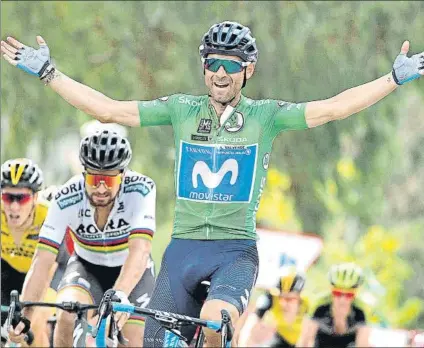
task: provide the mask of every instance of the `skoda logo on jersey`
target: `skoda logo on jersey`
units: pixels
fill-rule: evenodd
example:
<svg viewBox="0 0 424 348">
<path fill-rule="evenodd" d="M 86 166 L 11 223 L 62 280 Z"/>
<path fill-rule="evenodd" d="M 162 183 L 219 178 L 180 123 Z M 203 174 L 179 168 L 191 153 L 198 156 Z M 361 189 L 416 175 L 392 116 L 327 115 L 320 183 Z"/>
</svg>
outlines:
<svg viewBox="0 0 424 348">
<path fill-rule="evenodd" d="M 202 118 L 200 121 L 197 131 L 197 133 L 201 133 L 205 134 L 205 133 L 207 134 L 211 132 L 212 124 L 212 119 L 206 119 Z"/>
<path fill-rule="evenodd" d="M 250 202 L 253 188 L 256 162 L 257 156 L 257 144 L 244 146 L 230 147 L 218 144 L 204 145 L 187 143 L 181 140 L 180 151 L 180 156 L 178 165 L 177 196 L 181 199 L 203 202 L 228 203 L 232 202 L 245 203 Z"/>
<path fill-rule="evenodd" d="M 234 133 L 240 131 L 244 124 L 244 117 L 242 113 L 237 111 L 228 119 L 229 120 L 225 123 L 224 127 L 227 132 Z"/>
<path fill-rule="evenodd" d="M 164 102 L 168 101 L 169 97 L 170 96 L 164 96 L 159 98 L 158 99 L 158 100 Z"/>
</svg>

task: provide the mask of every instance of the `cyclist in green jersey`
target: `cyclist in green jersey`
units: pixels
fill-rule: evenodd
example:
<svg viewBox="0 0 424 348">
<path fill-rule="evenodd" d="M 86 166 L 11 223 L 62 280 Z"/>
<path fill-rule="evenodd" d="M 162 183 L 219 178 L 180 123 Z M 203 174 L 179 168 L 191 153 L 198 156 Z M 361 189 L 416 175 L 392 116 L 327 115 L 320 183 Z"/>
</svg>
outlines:
<svg viewBox="0 0 424 348">
<path fill-rule="evenodd" d="M 319 297 L 312 306 L 309 314 L 309 318 L 305 318 L 302 324 L 302 328 L 300 337 L 297 343 L 297 347 L 369 347 L 370 328 L 367 324 L 367 315 L 366 306 L 357 297 L 358 287 L 362 284 L 364 279 L 362 269 L 353 263 L 344 263 L 333 266 L 329 273 L 330 282 L 332 287 L 330 294 L 325 294 Z"/>
<path fill-rule="evenodd" d="M 56 69 L 51 60 L 48 45 L 39 35 L 36 39 L 40 47 L 36 50 L 10 37 L 0 43 L 3 57 L 11 64 L 39 78 L 72 105 L 102 122 L 112 122 L 130 126 L 148 126 L 169 125 L 173 127 L 176 150 L 175 176 L 176 204 L 172 240 L 164 255 L 161 269 L 150 304 L 154 308 L 192 315 L 200 314 L 204 319 L 220 319 L 220 308 L 226 308 L 235 322 L 246 307 L 257 275 L 258 259 L 256 247 L 255 218 L 266 177 L 273 140 L 282 131 L 307 129 L 350 116 L 374 104 L 403 84 L 418 78 L 424 74 L 424 52 L 408 58 L 409 42 L 404 42 L 391 72 L 371 82 L 345 91 L 329 99 L 302 103 L 292 103 L 274 99 L 254 100 L 241 95 L 241 91 L 254 72 L 258 57 L 256 41 L 249 29 L 239 23 L 226 21 L 213 25 L 204 35 L 199 49 L 208 94 L 200 96 L 178 94 L 162 97 L 152 101 L 118 101 L 76 81 Z M 198 301 L 193 294 L 204 277 L 209 279 L 212 285 L 206 302 Z M 155 339 L 156 325 L 148 320 L 146 324 L 145 343 L 162 342 L 163 332 L 159 332 Z M 219 345 L 219 336 L 207 330 L 207 342 L 213 346 Z"/>
</svg>

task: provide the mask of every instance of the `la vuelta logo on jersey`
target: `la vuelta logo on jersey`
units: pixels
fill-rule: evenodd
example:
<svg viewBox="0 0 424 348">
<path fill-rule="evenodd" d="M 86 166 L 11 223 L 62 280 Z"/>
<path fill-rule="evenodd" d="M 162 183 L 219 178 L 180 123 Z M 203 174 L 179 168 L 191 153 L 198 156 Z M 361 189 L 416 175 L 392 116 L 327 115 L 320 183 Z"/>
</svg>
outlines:
<svg viewBox="0 0 424 348">
<path fill-rule="evenodd" d="M 178 198 L 202 202 L 226 203 L 231 202 L 246 203 L 250 202 L 253 188 L 257 153 L 257 144 L 244 146 L 212 145 L 202 145 L 187 143 L 181 140 L 179 162 L 178 167 L 177 192 Z"/>
</svg>

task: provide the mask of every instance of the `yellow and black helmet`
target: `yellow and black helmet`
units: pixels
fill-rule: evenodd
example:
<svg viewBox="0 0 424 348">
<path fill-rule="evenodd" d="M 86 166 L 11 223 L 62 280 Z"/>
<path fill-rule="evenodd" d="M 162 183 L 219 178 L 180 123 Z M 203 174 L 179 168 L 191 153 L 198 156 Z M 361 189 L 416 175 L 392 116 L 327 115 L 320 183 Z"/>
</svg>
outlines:
<svg viewBox="0 0 424 348">
<path fill-rule="evenodd" d="M 25 158 L 18 158 L 9 160 L 2 164 L 1 169 L 1 188 L 8 187 L 24 187 L 29 188 L 35 192 L 39 191 L 43 184 L 43 174 L 41 170 L 36 163 L 29 159 Z"/>
<path fill-rule="evenodd" d="M 364 281 L 364 277 L 362 269 L 354 263 L 343 263 L 341 264 L 333 265 L 330 270 L 329 274 L 329 278 L 331 285 L 337 288 L 344 289 L 354 289 L 359 287 Z"/>
<path fill-rule="evenodd" d="M 292 292 L 296 292 L 300 293 L 304 286 L 306 281 L 306 277 L 303 272 L 299 271 L 295 266 L 283 266 L 279 271 L 279 275 L 277 280 L 276 285 L 271 291 L 271 295 L 278 296 L 287 293 Z"/>
</svg>

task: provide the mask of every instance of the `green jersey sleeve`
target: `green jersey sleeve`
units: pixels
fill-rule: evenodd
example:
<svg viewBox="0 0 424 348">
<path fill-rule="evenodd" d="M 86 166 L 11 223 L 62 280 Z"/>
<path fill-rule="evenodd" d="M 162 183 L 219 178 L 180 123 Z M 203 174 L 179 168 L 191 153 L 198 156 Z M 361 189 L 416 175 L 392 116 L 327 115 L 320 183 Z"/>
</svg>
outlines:
<svg viewBox="0 0 424 348">
<path fill-rule="evenodd" d="M 308 128 L 305 117 L 305 111 L 306 103 L 300 103 L 296 104 L 283 101 L 276 101 L 276 110 L 274 115 L 273 124 L 273 129 L 276 134 L 282 131 L 291 130 L 300 130 Z"/>
<path fill-rule="evenodd" d="M 168 125 L 172 125 L 172 120 L 175 113 L 175 102 L 176 96 L 174 95 L 159 98 L 154 100 L 148 101 L 139 101 L 138 105 L 140 121 L 140 127 L 153 126 Z"/>
</svg>

